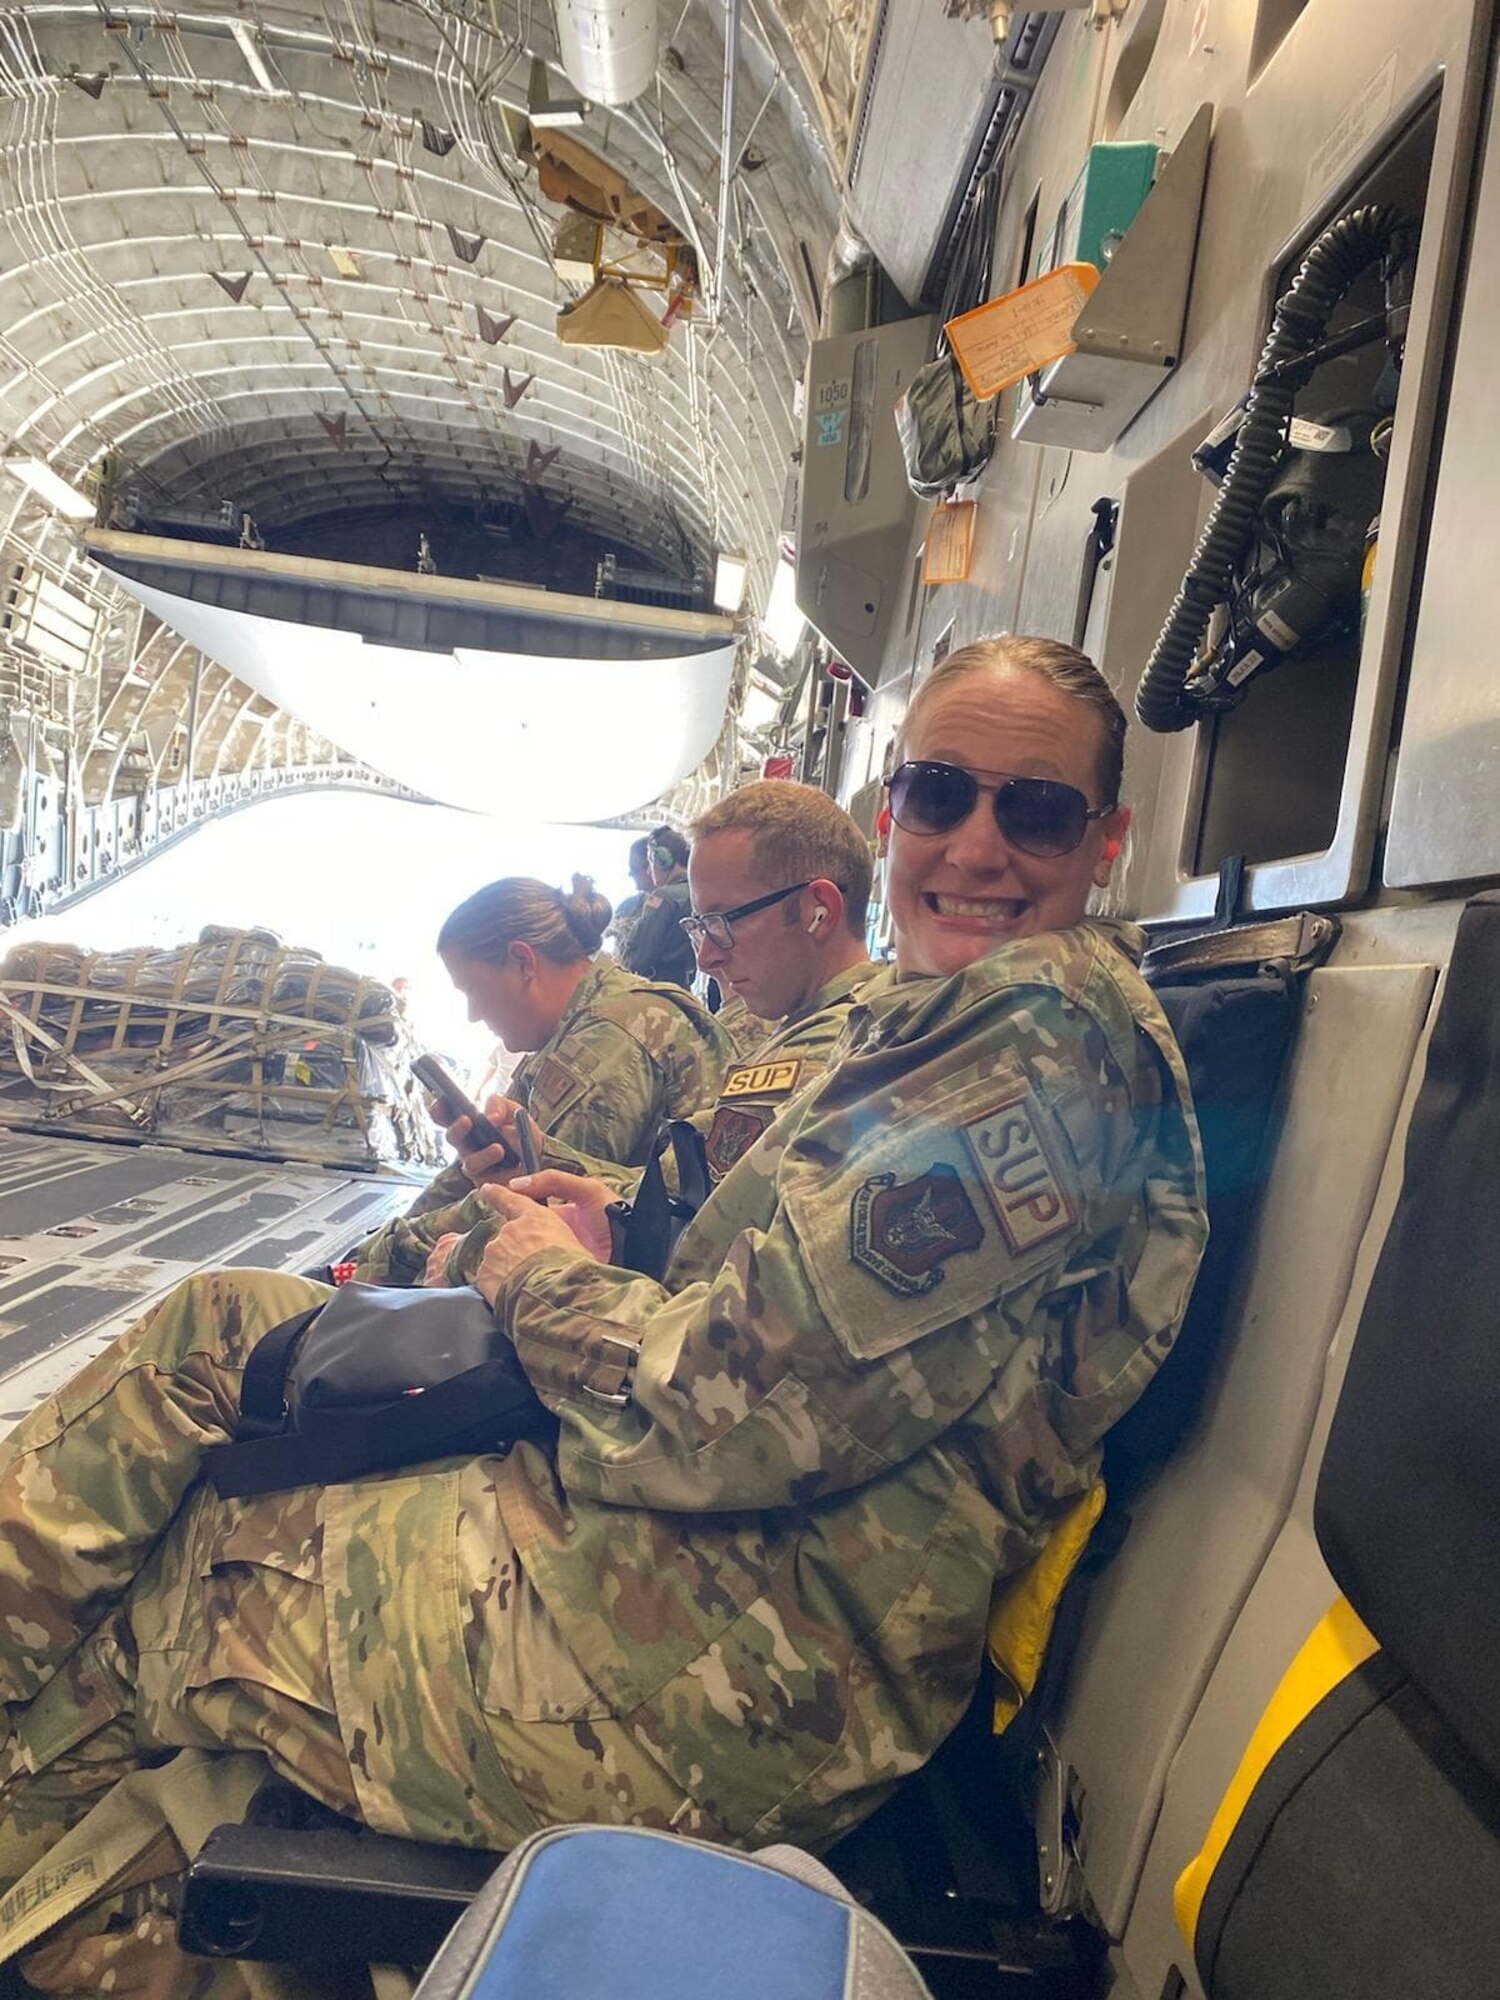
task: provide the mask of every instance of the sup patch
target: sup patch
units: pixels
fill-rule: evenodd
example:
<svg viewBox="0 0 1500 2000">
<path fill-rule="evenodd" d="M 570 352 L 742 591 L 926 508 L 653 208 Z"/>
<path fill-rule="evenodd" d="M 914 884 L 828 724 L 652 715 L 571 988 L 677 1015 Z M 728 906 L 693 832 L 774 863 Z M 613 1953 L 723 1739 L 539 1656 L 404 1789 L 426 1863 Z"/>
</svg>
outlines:
<svg viewBox="0 0 1500 2000">
<path fill-rule="evenodd" d="M 901 1183 L 890 1172 L 866 1179 L 851 1203 L 851 1253 L 854 1260 L 900 1296 L 915 1297 L 930 1292 L 942 1281 L 947 1258 L 980 1247 L 985 1230 L 954 1167 L 938 1161 L 925 1173 Z"/>
<path fill-rule="evenodd" d="M 766 1097 L 788 1095 L 794 1088 L 804 1064 L 795 1059 L 774 1059 L 734 1066 L 727 1070 L 720 1093 L 721 1099 L 748 1096 Z"/>
<path fill-rule="evenodd" d="M 770 1121 L 770 1115 L 720 1105 L 717 1109 L 706 1139 L 706 1157 L 710 1174 L 715 1181 L 722 1179 L 763 1133 Z"/>
<path fill-rule="evenodd" d="M 1022 1085 L 1011 1097 L 961 1127 L 1012 1254 L 1021 1255 L 1075 1227 L 1077 1208 L 1064 1189 L 1053 1154 L 1049 1150 L 1031 1092 Z"/>
</svg>

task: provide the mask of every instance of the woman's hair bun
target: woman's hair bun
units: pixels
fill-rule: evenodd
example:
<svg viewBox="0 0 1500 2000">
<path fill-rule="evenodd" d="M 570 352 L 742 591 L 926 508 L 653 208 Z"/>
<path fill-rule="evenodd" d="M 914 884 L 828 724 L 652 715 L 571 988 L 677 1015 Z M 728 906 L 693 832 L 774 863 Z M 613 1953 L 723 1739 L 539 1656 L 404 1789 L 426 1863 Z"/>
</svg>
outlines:
<svg viewBox="0 0 1500 2000">
<path fill-rule="evenodd" d="M 605 930 L 613 915 L 613 905 L 595 890 L 592 877 L 576 873 L 572 877 L 572 893 L 559 892 L 558 907 L 570 932 L 586 955 L 592 956 L 600 947 Z"/>
</svg>

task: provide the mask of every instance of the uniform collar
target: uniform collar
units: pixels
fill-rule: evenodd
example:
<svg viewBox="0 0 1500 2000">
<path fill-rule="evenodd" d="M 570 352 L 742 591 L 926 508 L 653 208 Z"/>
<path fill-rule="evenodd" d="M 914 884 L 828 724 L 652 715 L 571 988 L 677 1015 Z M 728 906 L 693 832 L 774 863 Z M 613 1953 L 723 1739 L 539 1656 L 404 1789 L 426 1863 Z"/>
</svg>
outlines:
<svg viewBox="0 0 1500 2000">
<path fill-rule="evenodd" d="M 892 966 L 883 968 L 863 987 L 851 1011 L 848 1032 L 851 1043 L 866 1046 L 908 1039 L 929 1025 L 960 1012 L 1013 985 L 1038 982 L 1066 989 L 1073 986 L 1100 953 L 1116 952 L 1138 968 L 1147 940 L 1141 927 L 1115 918 L 1086 918 L 1078 924 L 1059 931 L 1042 933 L 1007 944 L 960 972 L 949 976 L 902 975 Z"/>
<path fill-rule="evenodd" d="M 792 1010 L 776 1024 L 778 1028 L 786 1028 L 845 999 L 872 978 L 878 976 L 881 969 L 867 958 L 841 972 L 819 989 L 799 1007 Z"/>
<path fill-rule="evenodd" d="M 593 959 L 591 969 L 578 983 L 563 1010 L 549 1043 L 556 1041 L 581 1011 L 592 1003 L 615 967 L 615 961 L 600 954 Z"/>
</svg>

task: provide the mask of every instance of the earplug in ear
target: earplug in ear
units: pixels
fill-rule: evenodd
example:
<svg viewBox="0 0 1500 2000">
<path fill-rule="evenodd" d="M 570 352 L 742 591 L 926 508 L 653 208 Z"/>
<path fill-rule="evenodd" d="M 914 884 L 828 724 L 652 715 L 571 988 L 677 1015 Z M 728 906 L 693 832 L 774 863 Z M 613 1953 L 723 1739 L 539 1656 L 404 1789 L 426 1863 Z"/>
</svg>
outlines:
<svg viewBox="0 0 1500 2000">
<path fill-rule="evenodd" d="M 1112 837 L 1103 842 L 1102 853 L 1102 858 L 1104 862 L 1112 864 L 1118 857 L 1124 844 L 1120 837 Z"/>
</svg>

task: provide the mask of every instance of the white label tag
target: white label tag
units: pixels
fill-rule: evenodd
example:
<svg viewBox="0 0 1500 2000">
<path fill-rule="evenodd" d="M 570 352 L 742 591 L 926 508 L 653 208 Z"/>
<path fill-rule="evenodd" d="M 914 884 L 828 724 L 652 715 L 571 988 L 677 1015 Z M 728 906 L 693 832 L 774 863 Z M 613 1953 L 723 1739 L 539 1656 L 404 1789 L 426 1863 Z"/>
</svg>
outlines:
<svg viewBox="0 0 1500 2000">
<path fill-rule="evenodd" d="M 1252 651 L 1239 660 L 1226 676 L 1229 685 L 1237 686 L 1242 682 L 1264 662 L 1264 655 L 1258 651 Z"/>
<path fill-rule="evenodd" d="M 1352 448 L 1352 435 L 1346 426 L 1329 427 L 1304 418 L 1292 418 L 1288 431 L 1289 444 L 1298 449 L 1325 452 L 1349 452 Z"/>
</svg>

